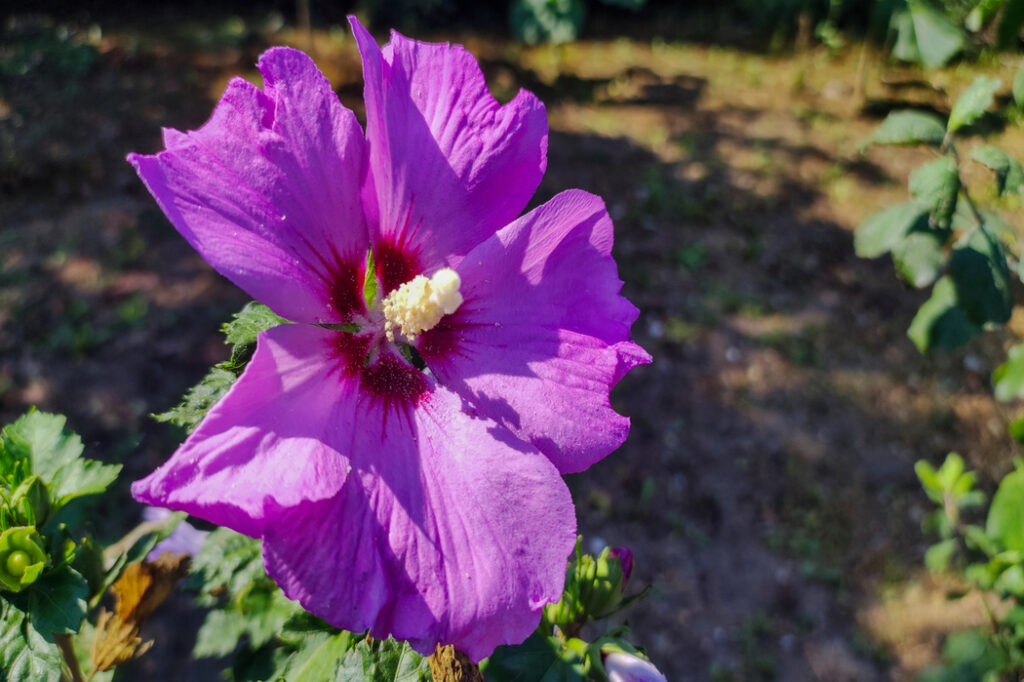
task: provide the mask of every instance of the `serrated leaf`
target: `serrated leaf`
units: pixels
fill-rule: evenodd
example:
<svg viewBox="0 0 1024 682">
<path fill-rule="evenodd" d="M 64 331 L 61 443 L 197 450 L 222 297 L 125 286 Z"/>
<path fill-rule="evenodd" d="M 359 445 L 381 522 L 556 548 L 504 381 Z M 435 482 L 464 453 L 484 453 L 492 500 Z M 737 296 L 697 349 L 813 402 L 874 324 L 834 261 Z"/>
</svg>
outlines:
<svg viewBox="0 0 1024 682">
<path fill-rule="evenodd" d="M 71 500 L 81 496 L 102 493 L 116 479 L 122 465 L 110 465 L 81 457 L 84 448 L 80 438 L 72 432 L 65 430 L 66 418 L 60 415 L 37 412 L 30 412 L 6 427 L 0 434 L 4 451 L 20 458 L 28 458 L 31 463 L 31 473 L 39 475 L 47 487 L 53 507 L 51 514 Z"/>
<path fill-rule="evenodd" d="M 1024 185 L 1024 169 L 1018 161 L 994 146 L 983 146 L 976 149 L 972 154 L 972 159 L 986 166 L 995 173 L 998 193 L 1003 196 L 1014 194 L 1019 194 Z"/>
<path fill-rule="evenodd" d="M 212 406 L 222 398 L 237 379 L 237 375 L 233 372 L 219 367 L 213 367 L 201 381 L 187 392 L 179 405 L 163 413 L 154 415 L 155 419 L 162 422 L 169 422 L 184 428 L 190 433 L 194 430 Z"/>
<path fill-rule="evenodd" d="M 5 597 L 0 594 L 0 670 L 6 675 L 5 680 L 30 680 L 34 682 L 59 682 L 62 678 L 62 657 L 56 644 L 46 641 L 40 633 L 35 630 L 26 614 Z"/>
<path fill-rule="evenodd" d="M 929 547 L 925 554 L 924 560 L 925 564 L 929 571 L 936 572 L 945 571 L 948 567 L 951 560 L 957 548 L 957 539 L 948 539 L 935 544 Z"/>
<path fill-rule="evenodd" d="M 874 258 L 885 254 L 901 241 L 925 212 L 912 201 L 890 207 L 868 218 L 858 226 L 854 234 L 854 244 L 857 255 L 863 258 Z"/>
<path fill-rule="evenodd" d="M 943 156 L 916 169 L 911 175 L 909 181 L 909 189 L 914 198 L 915 203 L 930 214 L 933 224 L 943 228 L 948 227 L 957 203 L 957 198 L 960 187 L 959 173 L 954 159 L 948 156 Z"/>
<path fill-rule="evenodd" d="M 875 133 L 865 141 L 862 147 L 873 144 L 890 145 L 928 144 L 937 146 L 941 144 L 945 136 L 945 126 L 942 120 L 935 115 L 913 110 L 903 110 L 889 113 Z"/>
<path fill-rule="evenodd" d="M 191 571 L 201 579 L 201 596 L 224 592 L 234 594 L 247 590 L 254 579 L 267 577 L 263 565 L 260 541 L 222 527 L 214 530 L 207 537 L 201 549 L 192 560 Z M 217 603 L 215 598 L 213 601 L 205 601 L 207 605 Z"/>
<path fill-rule="evenodd" d="M 957 303 L 969 322 L 979 326 L 989 322 L 1001 324 L 1009 320 L 1013 307 L 1010 274 L 1003 248 L 999 242 L 988 235 L 982 228 L 973 233 L 964 246 L 954 249 L 949 262 L 949 276 L 954 285 Z"/>
<path fill-rule="evenodd" d="M 989 107 L 993 104 L 995 92 L 1001 87 L 1002 82 L 998 79 L 981 76 L 977 78 L 961 95 L 954 104 L 948 123 L 948 130 L 956 131 L 974 122 L 984 114 Z"/>
<path fill-rule="evenodd" d="M 986 534 L 1006 550 L 1024 550 L 1024 471 L 1016 470 L 1003 478 L 992 500 L 985 526 Z"/>
<path fill-rule="evenodd" d="M 265 305 L 255 301 L 251 301 L 244 306 L 242 310 L 234 314 L 232 320 L 224 324 L 222 330 L 226 337 L 225 343 L 237 346 L 246 346 L 256 344 L 259 332 L 287 323 L 285 319 L 277 315 Z"/>
<path fill-rule="evenodd" d="M 999 400 L 1005 402 L 1024 396 L 1024 343 L 1009 348 L 1007 361 L 995 369 L 992 375 L 992 380 L 995 391 L 995 397 Z"/>
<path fill-rule="evenodd" d="M 900 277 L 915 288 L 922 288 L 931 285 L 939 275 L 946 261 L 946 254 L 943 248 L 946 240 L 945 235 L 933 230 L 915 230 L 906 235 L 891 251 L 895 267 Z"/>
<path fill-rule="evenodd" d="M 972 323 L 958 306 L 956 290 L 952 278 L 945 276 L 938 279 L 933 288 L 931 297 L 920 307 L 909 328 L 907 334 L 921 352 L 927 352 L 933 349 L 945 349 L 956 348 L 981 331 L 980 327 Z"/>
<path fill-rule="evenodd" d="M 955 25 L 941 12 L 922 0 L 908 0 L 907 4 L 913 25 L 914 39 L 921 63 L 930 68 L 938 68 L 945 65 L 965 47 L 965 37 L 963 31 Z"/>
<path fill-rule="evenodd" d="M 245 630 L 245 616 L 240 613 L 219 609 L 208 612 L 204 621 L 196 635 L 196 641 L 192 653 L 192 658 L 224 657 L 234 651 Z"/>
<path fill-rule="evenodd" d="M 535 632 L 519 646 L 498 646 L 492 656 L 481 663 L 481 670 L 488 681 L 499 682 L 577 682 L 586 678 L 583 672 L 583 661 L 571 651 L 565 650 L 557 638 L 545 636 L 539 632 Z"/>
<path fill-rule="evenodd" d="M 344 656 L 337 671 L 336 682 L 353 679 L 359 679 L 371 682 L 432 682 L 428 659 L 419 654 L 406 643 L 390 639 L 384 640 L 360 640 Z"/>
<path fill-rule="evenodd" d="M 78 631 L 87 611 L 88 583 L 82 575 L 70 567 L 66 566 L 56 571 L 42 576 L 28 593 L 29 610 L 33 627 L 50 642 L 55 634 L 72 634 Z"/>
</svg>

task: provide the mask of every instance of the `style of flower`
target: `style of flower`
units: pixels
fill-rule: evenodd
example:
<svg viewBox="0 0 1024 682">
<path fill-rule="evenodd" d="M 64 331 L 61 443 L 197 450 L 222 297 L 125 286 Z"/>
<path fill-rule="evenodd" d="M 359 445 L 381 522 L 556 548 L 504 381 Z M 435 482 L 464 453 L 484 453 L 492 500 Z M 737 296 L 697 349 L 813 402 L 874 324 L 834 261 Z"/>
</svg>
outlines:
<svg viewBox="0 0 1024 682">
<path fill-rule="evenodd" d="M 246 371 L 166 464 L 133 486 L 134 497 L 146 503 L 177 509 L 263 540 L 266 569 L 290 597 L 337 627 L 407 640 L 422 653 L 450 643 L 478 661 L 500 644 L 522 642 L 537 626 L 544 604 L 560 599 L 567 558 L 575 543 L 574 508 L 560 474 L 584 470 L 624 442 L 630 421 L 610 408 L 609 391 L 630 368 L 651 358 L 627 339 L 638 310 L 622 297 L 612 252 L 612 224 L 599 197 L 570 190 L 518 219 L 546 169 L 547 122 L 543 105 L 528 91 L 502 106 L 490 95 L 475 59 L 460 46 L 418 43 L 395 33 L 383 50 L 354 18 L 351 25 L 364 63 L 366 135 L 309 58 L 295 49 L 271 48 L 258 62 L 265 88 L 234 78 L 205 126 L 187 133 L 166 129 L 164 152 L 128 157 L 172 224 L 215 269 L 291 323 L 263 332 Z"/>
</svg>

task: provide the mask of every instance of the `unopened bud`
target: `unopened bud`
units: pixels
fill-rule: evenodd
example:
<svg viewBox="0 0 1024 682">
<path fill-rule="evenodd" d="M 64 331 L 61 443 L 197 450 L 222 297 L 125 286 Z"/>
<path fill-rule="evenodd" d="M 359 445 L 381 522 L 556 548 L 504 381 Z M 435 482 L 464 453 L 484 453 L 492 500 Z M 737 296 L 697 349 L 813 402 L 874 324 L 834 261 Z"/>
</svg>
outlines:
<svg viewBox="0 0 1024 682">
<path fill-rule="evenodd" d="M 49 496 L 45 485 L 38 475 L 33 475 L 24 481 L 16 488 L 11 497 L 15 513 L 21 523 L 27 526 L 40 526 L 45 522 L 49 512 Z"/>
<path fill-rule="evenodd" d="M 602 647 L 602 662 L 610 682 L 667 682 L 666 677 L 648 660 L 637 655 L 621 651 L 611 651 L 606 653 Z"/>
<path fill-rule="evenodd" d="M 35 528 L 22 526 L 7 529 L 0 536 L 0 589 L 15 592 L 19 592 L 35 582 L 45 567 L 47 556 L 43 548 L 43 542 Z"/>
</svg>

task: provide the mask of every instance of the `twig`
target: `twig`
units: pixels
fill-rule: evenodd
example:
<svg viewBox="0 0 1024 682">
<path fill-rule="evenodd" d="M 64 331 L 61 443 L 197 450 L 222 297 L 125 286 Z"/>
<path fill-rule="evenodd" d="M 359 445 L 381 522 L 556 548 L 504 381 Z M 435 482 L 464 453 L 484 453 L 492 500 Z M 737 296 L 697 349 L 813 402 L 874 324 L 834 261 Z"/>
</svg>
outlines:
<svg viewBox="0 0 1024 682">
<path fill-rule="evenodd" d="M 67 665 L 71 675 L 71 682 L 83 682 L 80 669 L 74 651 L 70 636 L 66 634 L 56 634 L 55 640 Z"/>
</svg>

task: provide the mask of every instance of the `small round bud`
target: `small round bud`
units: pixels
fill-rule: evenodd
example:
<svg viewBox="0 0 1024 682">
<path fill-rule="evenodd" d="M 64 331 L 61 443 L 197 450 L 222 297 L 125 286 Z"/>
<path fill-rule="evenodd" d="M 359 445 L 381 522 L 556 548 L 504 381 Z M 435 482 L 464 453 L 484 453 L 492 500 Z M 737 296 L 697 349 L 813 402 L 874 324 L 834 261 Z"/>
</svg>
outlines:
<svg viewBox="0 0 1024 682">
<path fill-rule="evenodd" d="M 0 536 L 0 589 L 12 592 L 19 592 L 35 582 L 42 572 L 47 562 L 47 556 L 43 548 L 43 541 L 34 527 L 28 526 L 7 528 Z"/>
</svg>

